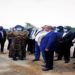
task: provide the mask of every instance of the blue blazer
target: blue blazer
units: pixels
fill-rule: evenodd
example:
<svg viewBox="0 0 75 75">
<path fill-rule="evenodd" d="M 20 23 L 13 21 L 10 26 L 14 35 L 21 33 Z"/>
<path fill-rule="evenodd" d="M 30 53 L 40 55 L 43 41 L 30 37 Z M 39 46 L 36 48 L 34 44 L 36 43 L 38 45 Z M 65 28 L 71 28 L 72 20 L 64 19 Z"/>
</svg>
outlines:
<svg viewBox="0 0 75 75">
<path fill-rule="evenodd" d="M 58 36 L 57 33 L 56 33 L 52 31 L 53 32 L 50 32 L 44 37 L 43 38 L 41 41 L 40 48 L 41 51 L 46 49 L 46 48 L 50 50 L 54 50 L 57 40 Z"/>
</svg>

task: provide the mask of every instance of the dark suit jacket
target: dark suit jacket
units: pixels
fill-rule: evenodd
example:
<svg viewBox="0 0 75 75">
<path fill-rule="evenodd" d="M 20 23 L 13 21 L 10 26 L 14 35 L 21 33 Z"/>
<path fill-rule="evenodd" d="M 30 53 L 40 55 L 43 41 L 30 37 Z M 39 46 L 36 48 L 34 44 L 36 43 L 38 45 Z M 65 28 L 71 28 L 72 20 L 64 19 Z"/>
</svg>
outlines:
<svg viewBox="0 0 75 75">
<path fill-rule="evenodd" d="M 4 35 L 2 39 L 2 34 L 0 32 L 0 40 L 3 42 L 7 41 L 6 40 L 6 32 L 3 28 L 2 32 L 3 30 L 3 35 Z"/>
<path fill-rule="evenodd" d="M 58 52 L 60 51 L 62 47 L 62 42 L 63 44 L 62 39 L 63 32 L 57 32 L 58 38 L 56 44 L 56 46 L 55 51 Z"/>
<path fill-rule="evenodd" d="M 63 44 L 65 47 L 71 47 L 73 45 L 72 41 L 74 37 L 73 35 L 75 35 L 71 32 L 69 32 L 62 38 Z"/>
</svg>

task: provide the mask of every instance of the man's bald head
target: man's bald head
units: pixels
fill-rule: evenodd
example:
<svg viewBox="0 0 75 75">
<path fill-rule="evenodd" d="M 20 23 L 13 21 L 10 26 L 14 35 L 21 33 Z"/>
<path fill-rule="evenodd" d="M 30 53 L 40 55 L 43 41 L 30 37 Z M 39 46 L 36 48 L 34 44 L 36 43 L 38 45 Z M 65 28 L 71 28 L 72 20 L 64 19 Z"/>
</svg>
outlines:
<svg viewBox="0 0 75 75">
<path fill-rule="evenodd" d="M 44 29 L 46 31 L 52 31 L 53 29 L 53 27 L 49 25 L 46 25 Z"/>
</svg>

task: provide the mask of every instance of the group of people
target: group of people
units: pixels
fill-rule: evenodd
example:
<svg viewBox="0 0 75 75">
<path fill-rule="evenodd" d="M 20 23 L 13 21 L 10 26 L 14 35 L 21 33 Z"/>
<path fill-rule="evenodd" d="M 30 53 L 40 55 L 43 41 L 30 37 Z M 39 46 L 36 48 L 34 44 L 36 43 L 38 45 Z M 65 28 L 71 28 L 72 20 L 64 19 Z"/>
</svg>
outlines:
<svg viewBox="0 0 75 75">
<path fill-rule="evenodd" d="M 36 32 L 37 35 L 35 37 L 35 50 L 34 48 L 35 52 L 34 53 L 35 57 L 33 61 L 39 61 L 40 59 L 40 53 L 41 51 L 44 62 L 45 65 L 42 66 L 45 67 L 41 70 L 45 71 L 54 69 L 53 68 L 54 54 L 54 51 L 56 53 L 57 57 L 56 61 L 57 60 L 62 60 L 63 56 L 64 58 L 65 63 L 69 63 L 70 61 L 70 49 L 72 45 L 73 47 L 73 42 L 72 41 L 75 37 L 75 33 L 71 32 L 71 28 L 68 26 L 64 26 L 66 27 L 59 26 L 55 28 L 54 28 L 51 26 L 46 25 L 42 27 L 42 29 Z"/>
<path fill-rule="evenodd" d="M 63 56 L 64 58 L 65 63 L 69 63 L 70 61 L 70 49 L 73 44 L 72 40 L 75 38 L 75 33 L 71 32 L 71 28 L 68 26 L 62 27 L 64 26 L 53 27 L 49 25 L 43 25 L 45 26 L 41 27 L 41 29 L 37 29 L 37 30 L 33 28 L 29 29 L 26 31 L 17 31 L 9 32 L 11 33 L 7 34 L 7 38 L 9 42 L 8 47 L 9 53 L 9 57 L 11 57 L 14 59 L 12 60 L 17 60 L 17 56 L 18 58 L 18 59 L 22 60 L 26 59 L 26 49 L 27 51 L 27 52 L 31 54 L 34 53 L 34 57 L 33 62 L 38 61 L 40 60 L 40 56 L 42 52 L 42 56 L 44 61 L 44 65 L 41 66 L 43 67 L 42 70 L 45 71 L 51 70 L 53 69 L 54 53 L 56 54 L 57 58 L 56 60 L 62 60 Z M 6 33 L 4 29 L 2 28 L 4 27 L 0 27 L 0 40 L 1 48 L 1 52 L 3 52 L 4 45 L 6 38 Z M 75 50 L 73 56 L 74 58 L 75 56 Z"/>
</svg>

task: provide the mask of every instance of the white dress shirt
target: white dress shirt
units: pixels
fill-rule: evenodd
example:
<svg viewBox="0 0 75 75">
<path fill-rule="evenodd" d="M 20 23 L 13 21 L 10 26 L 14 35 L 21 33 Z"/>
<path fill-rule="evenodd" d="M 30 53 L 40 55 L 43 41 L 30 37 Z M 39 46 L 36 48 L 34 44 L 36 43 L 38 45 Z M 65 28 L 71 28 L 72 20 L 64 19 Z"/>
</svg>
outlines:
<svg viewBox="0 0 75 75">
<path fill-rule="evenodd" d="M 41 41 L 44 36 L 49 32 L 46 31 L 41 31 L 40 34 L 39 32 L 35 38 L 35 40 L 38 44 L 40 46 Z"/>
<path fill-rule="evenodd" d="M 66 34 L 70 33 L 68 32 L 64 32 L 62 36 L 62 37 L 66 36 Z"/>
</svg>

